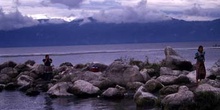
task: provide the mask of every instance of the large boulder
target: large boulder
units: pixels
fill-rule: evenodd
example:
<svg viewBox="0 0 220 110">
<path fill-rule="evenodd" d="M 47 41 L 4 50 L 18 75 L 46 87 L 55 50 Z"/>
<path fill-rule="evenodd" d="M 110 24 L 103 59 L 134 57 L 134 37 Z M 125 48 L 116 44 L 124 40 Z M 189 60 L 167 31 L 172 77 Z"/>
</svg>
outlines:
<svg viewBox="0 0 220 110">
<path fill-rule="evenodd" d="M 69 91 L 70 92 L 79 97 L 83 97 L 98 96 L 96 95 L 100 94 L 100 89 L 97 87 L 86 81 L 82 80 L 77 80 L 77 82 L 76 80 L 70 88 Z"/>
<path fill-rule="evenodd" d="M 178 75 L 182 74 L 182 72 L 178 70 L 172 70 L 171 68 L 165 67 L 161 67 L 160 70 L 160 75 L 167 75 L 180 76 Z"/>
<path fill-rule="evenodd" d="M 4 62 L 4 63 L 0 65 L 0 70 L 4 68 L 9 67 L 14 68 L 17 64 L 15 62 L 11 61 L 6 61 L 8 62 Z"/>
<path fill-rule="evenodd" d="M 104 91 L 101 95 L 102 97 L 107 98 L 113 98 L 114 99 L 123 98 L 126 91 L 125 88 L 121 87 L 117 85 L 115 88 L 113 88 L 111 87 Z"/>
<path fill-rule="evenodd" d="M 202 84 L 198 86 L 195 91 L 195 98 L 197 106 L 198 109 L 209 110 L 215 110 L 215 109 L 217 110 L 216 107 L 219 106 L 220 100 L 220 88 L 217 88 L 212 86 L 208 84 Z"/>
<path fill-rule="evenodd" d="M 158 81 L 154 79 L 150 79 L 152 80 L 147 81 L 143 86 L 147 91 L 152 93 L 155 92 L 159 91 L 163 86 L 163 84 L 162 84 Z"/>
<path fill-rule="evenodd" d="M 33 83 L 33 78 L 29 76 L 25 75 L 22 75 L 18 77 L 17 80 L 17 84 L 21 86 L 27 85 L 31 85 L 29 84 Z"/>
<path fill-rule="evenodd" d="M 178 76 L 164 75 L 163 75 L 157 78 L 158 81 L 165 85 L 180 84 L 188 84 L 192 82 L 190 80 L 186 75 L 182 74 Z"/>
<path fill-rule="evenodd" d="M 212 74 L 216 76 L 220 76 L 220 59 L 216 62 L 215 63 L 210 69 L 211 74 Z"/>
<path fill-rule="evenodd" d="M 182 57 L 172 48 L 168 46 L 168 47 L 165 48 L 164 52 L 166 57 L 164 61 L 165 61 L 165 65 L 168 67 L 172 68 L 173 69 L 182 70 L 186 70 L 190 71 L 194 68 L 193 67 L 192 63 L 186 60 Z"/>
<path fill-rule="evenodd" d="M 56 84 L 50 88 L 47 92 L 50 96 L 71 96 L 74 95 L 68 92 L 69 87 L 70 89 L 71 83 L 65 82 L 60 82 Z"/>
<path fill-rule="evenodd" d="M 0 74 L 6 74 L 12 78 L 14 78 L 19 74 L 17 70 L 11 67 L 7 67 L 3 69 L 2 69 Z"/>
<path fill-rule="evenodd" d="M 170 85 L 175 84 L 175 82 L 178 77 L 176 76 L 164 75 L 162 75 L 160 76 L 156 79 L 164 85 Z"/>
<path fill-rule="evenodd" d="M 164 86 L 161 90 L 160 88 L 159 94 L 160 92 L 160 95 L 167 95 L 175 93 L 177 93 L 179 89 L 179 85 L 172 85 L 168 86 Z"/>
<path fill-rule="evenodd" d="M 29 71 L 31 70 L 31 68 L 25 64 L 19 64 L 15 66 L 15 68 L 20 74 L 20 72 Z"/>
<path fill-rule="evenodd" d="M 104 74 L 105 74 L 105 78 L 106 77 L 112 81 L 116 84 L 119 85 L 126 86 L 127 83 L 132 82 L 144 82 L 144 78 L 143 77 L 139 71 L 139 69 L 134 67 L 135 66 L 128 65 L 124 63 L 121 61 L 116 61 L 114 62 L 109 66 Z"/>
<path fill-rule="evenodd" d="M 104 75 L 100 72 L 83 71 L 74 70 L 70 70 L 72 71 L 66 71 L 68 72 L 64 75 L 63 76 L 61 79 L 61 81 L 69 81 L 74 82 L 78 80 L 83 80 L 88 82 L 101 89 L 106 89 L 106 88 L 115 86 L 115 85 L 112 81 L 105 77 L 102 76 Z"/>
<path fill-rule="evenodd" d="M 178 92 L 173 94 L 168 95 L 163 99 L 162 99 L 161 103 L 165 110 L 169 110 L 172 109 L 170 110 L 180 109 L 182 110 L 183 109 L 187 110 L 192 109 L 194 109 L 195 104 L 194 100 L 194 96 L 193 92 L 190 91 L 188 87 L 184 86 L 180 86 Z"/>
<path fill-rule="evenodd" d="M 134 96 L 134 100 L 137 106 L 140 107 L 155 107 L 153 106 L 157 105 L 158 101 L 158 98 L 152 94 L 148 92 L 145 91 L 147 91 L 142 85 L 136 92 Z"/>
</svg>

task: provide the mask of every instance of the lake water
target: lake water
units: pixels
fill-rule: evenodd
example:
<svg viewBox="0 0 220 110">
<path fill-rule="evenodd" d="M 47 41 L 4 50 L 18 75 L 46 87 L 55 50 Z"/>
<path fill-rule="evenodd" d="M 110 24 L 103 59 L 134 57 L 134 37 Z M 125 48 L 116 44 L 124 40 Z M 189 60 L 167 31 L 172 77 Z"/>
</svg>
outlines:
<svg viewBox="0 0 220 110">
<path fill-rule="evenodd" d="M 159 43 L 137 44 L 131 44 L 109 45 L 97 45 L 75 46 L 51 47 L 33 47 L 11 48 L 0 48 L 0 63 L 10 60 L 14 61 L 18 63 L 23 63 L 28 60 L 35 60 L 38 64 L 42 63 L 42 58 L 43 60 L 45 54 L 49 54 L 53 60 L 53 65 L 58 66 L 64 62 L 70 62 L 73 64 L 93 62 L 98 62 L 106 64 L 111 64 L 115 59 L 122 58 L 127 59 L 132 58 L 143 61 L 146 60 L 146 55 L 150 62 L 158 62 L 165 58 L 164 51 L 165 46 L 171 46 L 183 57 L 195 64 L 194 56 L 198 46 L 202 44 L 205 48 L 206 54 L 206 67 L 209 68 L 220 58 L 220 48 L 213 48 L 212 46 L 216 44 L 220 44 L 220 42 L 196 42 L 190 43 Z M 0 110 L 132 110 L 136 109 L 135 104 L 132 98 L 126 98 L 122 100 L 105 100 L 97 98 L 82 99 L 78 99 L 73 97 L 69 97 L 52 99 L 43 93 L 36 97 L 26 97 L 23 93 L 19 92 L 8 92 L 4 91 L 0 93 Z"/>
</svg>

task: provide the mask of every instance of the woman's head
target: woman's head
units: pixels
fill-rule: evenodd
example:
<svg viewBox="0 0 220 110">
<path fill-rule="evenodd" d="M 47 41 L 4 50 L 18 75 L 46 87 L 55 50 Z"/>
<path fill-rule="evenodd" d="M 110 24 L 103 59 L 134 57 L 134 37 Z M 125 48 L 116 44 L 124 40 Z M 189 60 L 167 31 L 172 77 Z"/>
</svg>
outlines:
<svg viewBox="0 0 220 110">
<path fill-rule="evenodd" d="M 200 52 L 203 52 L 203 46 L 200 45 L 198 48 L 199 53 Z"/>
</svg>

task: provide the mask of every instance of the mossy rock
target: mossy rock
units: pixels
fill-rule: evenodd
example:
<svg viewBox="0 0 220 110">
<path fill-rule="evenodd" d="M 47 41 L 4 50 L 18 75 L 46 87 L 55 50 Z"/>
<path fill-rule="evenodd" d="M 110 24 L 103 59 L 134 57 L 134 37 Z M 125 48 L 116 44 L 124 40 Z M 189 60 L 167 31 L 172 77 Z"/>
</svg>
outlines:
<svg viewBox="0 0 220 110">
<path fill-rule="evenodd" d="M 216 96 L 216 94 L 210 91 L 205 91 L 207 92 L 199 92 L 195 93 L 195 97 L 196 105 L 199 110 L 214 110 L 220 103 L 220 97 L 218 96 Z"/>
</svg>

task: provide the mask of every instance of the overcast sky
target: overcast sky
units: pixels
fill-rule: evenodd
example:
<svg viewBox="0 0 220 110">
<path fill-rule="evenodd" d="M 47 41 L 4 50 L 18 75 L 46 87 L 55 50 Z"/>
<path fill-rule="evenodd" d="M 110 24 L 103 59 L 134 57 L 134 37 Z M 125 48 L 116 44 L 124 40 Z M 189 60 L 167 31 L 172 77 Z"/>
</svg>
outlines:
<svg viewBox="0 0 220 110">
<path fill-rule="evenodd" d="M 0 25 L 0 30 L 5 29 L 18 28 L 27 26 L 36 25 L 37 23 L 35 19 L 48 18 L 61 18 L 67 21 L 70 21 L 74 19 L 81 18 L 92 17 L 102 22 L 112 22 L 116 23 L 129 22 L 140 22 L 138 23 L 152 22 L 164 20 L 168 20 L 172 18 L 187 20 L 211 20 L 215 19 L 220 18 L 220 0 L 0 0 L 0 8 L 1 6 L 0 15 L 0 22 L 5 24 Z M 90 21 L 84 20 L 85 23 Z M 58 22 L 57 20 L 53 23 Z"/>
</svg>

